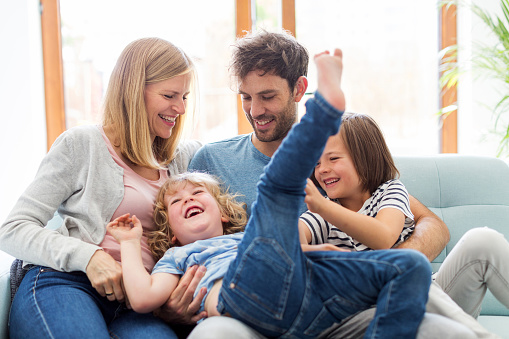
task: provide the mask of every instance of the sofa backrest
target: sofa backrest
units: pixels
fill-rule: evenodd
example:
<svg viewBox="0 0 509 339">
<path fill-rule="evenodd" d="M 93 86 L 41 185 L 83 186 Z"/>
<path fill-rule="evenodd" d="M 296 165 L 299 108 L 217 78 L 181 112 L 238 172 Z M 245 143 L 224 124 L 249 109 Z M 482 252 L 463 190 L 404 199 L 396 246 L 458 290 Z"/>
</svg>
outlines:
<svg viewBox="0 0 509 339">
<path fill-rule="evenodd" d="M 503 234 L 509 240 L 509 166 L 499 158 L 445 154 L 434 156 L 424 157 L 400 156 L 394 158 L 401 175 L 400 178 L 407 188 L 408 192 L 415 197 L 441 218 L 449 228 L 451 238 L 445 249 L 432 263 L 434 272 L 438 269 L 446 256 L 465 232 L 473 228 L 486 226 L 496 230 Z M 509 311 L 488 292 L 481 314 L 498 315 L 509 315 Z"/>
</svg>

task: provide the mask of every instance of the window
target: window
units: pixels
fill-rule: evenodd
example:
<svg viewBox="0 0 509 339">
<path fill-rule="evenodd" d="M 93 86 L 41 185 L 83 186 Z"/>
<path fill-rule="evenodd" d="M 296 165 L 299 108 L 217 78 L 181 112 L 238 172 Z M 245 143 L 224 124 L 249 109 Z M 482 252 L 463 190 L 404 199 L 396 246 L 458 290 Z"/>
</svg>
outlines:
<svg viewBox="0 0 509 339">
<path fill-rule="evenodd" d="M 343 85 L 347 101 L 347 110 L 371 115 L 378 123 L 382 129 L 393 154 L 434 154 L 439 152 L 438 97 L 437 83 L 438 77 L 437 53 L 438 47 L 438 27 L 437 6 L 435 2 L 426 0 L 415 1 L 399 0 L 385 1 L 373 0 L 359 1 L 337 0 L 318 0 L 312 1 L 296 0 L 296 17 L 297 37 L 308 49 L 311 56 L 325 49 L 340 47 L 344 54 L 344 64 Z M 309 66 L 309 90 L 313 92 L 316 88 L 316 78 L 314 65 Z"/>
<path fill-rule="evenodd" d="M 144 37 L 156 36 L 167 40 L 182 48 L 195 62 L 198 74 L 200 95 L 193 138 L 208 142 L 237 134 L 237 123 L 235 94 L 231 89 L 227 69 L 230 53 L 229 47 L 235 40 L 235 15 L 234 2 L 229 0 L 201 1 L 170 1 L 166 0 L 128 1 L 117 2 L 94 0 L 78 6 L 74 0 L 60 0 L 63 66 L 65 97 L 66 128 L 85 123 L 99 123 L 101 115 L 100 108 L 109 77 L 117 59 L 124 47 L 133 40 Z"/>
</svg>

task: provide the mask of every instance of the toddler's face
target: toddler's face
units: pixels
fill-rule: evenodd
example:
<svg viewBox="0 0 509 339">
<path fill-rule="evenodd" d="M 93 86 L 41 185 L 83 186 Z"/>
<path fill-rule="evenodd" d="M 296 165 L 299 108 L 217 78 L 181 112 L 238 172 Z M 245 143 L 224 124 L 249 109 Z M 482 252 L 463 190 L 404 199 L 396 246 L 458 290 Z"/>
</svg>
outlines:
<svg viewBox="0 0 509 339">
<path fill-rule="evenodd" d="M 212 238 L 223 234 L 223 228 L 222 223 L 225 219 L 223 218 L 218 204 L 216 200 L 205 186 L 197 186 L 187 182 L 181 183 L 176 193 L 165 195 L 164 202 L 167 208 L 168 220 L 171 228 L 180 245 L 185 245 L 200 240 Z"/>
</svg>

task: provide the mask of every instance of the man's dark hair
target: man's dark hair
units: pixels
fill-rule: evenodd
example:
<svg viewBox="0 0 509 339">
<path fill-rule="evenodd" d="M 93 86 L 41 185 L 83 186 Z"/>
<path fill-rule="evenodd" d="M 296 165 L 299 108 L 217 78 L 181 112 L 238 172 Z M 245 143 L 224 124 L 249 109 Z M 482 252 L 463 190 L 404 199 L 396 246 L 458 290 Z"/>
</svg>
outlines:
<svg viewBox="0 0 509 339">
<path fill-rule="evenodd" d="M 273 74 L 287 80 L 290 89 L 292 90 L 295 86 L 299 77 L 307 75 L 309 56 L 307 50 L 290 34 L 285 32 L 281 33 L 275 33 L 262 30 L 255 33 L 250 33 L 245 37 L 238 39 L 235 45 L 230 65 L 230 71 L 233 76 L 242 79 L 251 71 L 262 71 L 263 75 L 268 74 Z"/>
</svg>

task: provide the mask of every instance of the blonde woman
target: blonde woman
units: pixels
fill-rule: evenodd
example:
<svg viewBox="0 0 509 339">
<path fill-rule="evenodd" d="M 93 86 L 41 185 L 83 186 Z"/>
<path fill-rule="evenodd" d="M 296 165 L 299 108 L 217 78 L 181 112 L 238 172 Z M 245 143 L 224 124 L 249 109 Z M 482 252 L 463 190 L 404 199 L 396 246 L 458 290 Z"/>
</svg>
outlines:
<svg viewBox="0 0 509 339">
<path fill-rule="evenodd" d="M 34 180 L 21 196 L 0 230 L 0 249 L 24 261 L 26 273 L 13 300 L 10 316 L 10 338 L 106 338 L 115 337 L 152 338 L 157 337 L 176 338 L 174 331 L 161 320 L 151 315 L 141 315 L 127 309 L 125 292 L 121 279 L 120 248 L 117 242 L 106 234 L 106 224 L 120 215 L 134 211 L 143 222 L 146 232 L 154 230 L 153 202 L 159 189 L 168 177 L 186 170 L 190 159 L 199 146 L 196 142 L 179 142 L 184 124 L 187 102 L 193 92 L 195 73 L 192 61 L 181 49 L 162 39 L 148 38 L 134 41 L 123 50 L 112 73 L 105 98 L 103 124 L 71 128 L 57 139 L 44 159 Z M 155 263 L 144 236 L 142 247 L 144 268 L 150 271 Z M 64 221 L 56 232 L 44 228 L 56 210 Z"/>
</svg>

